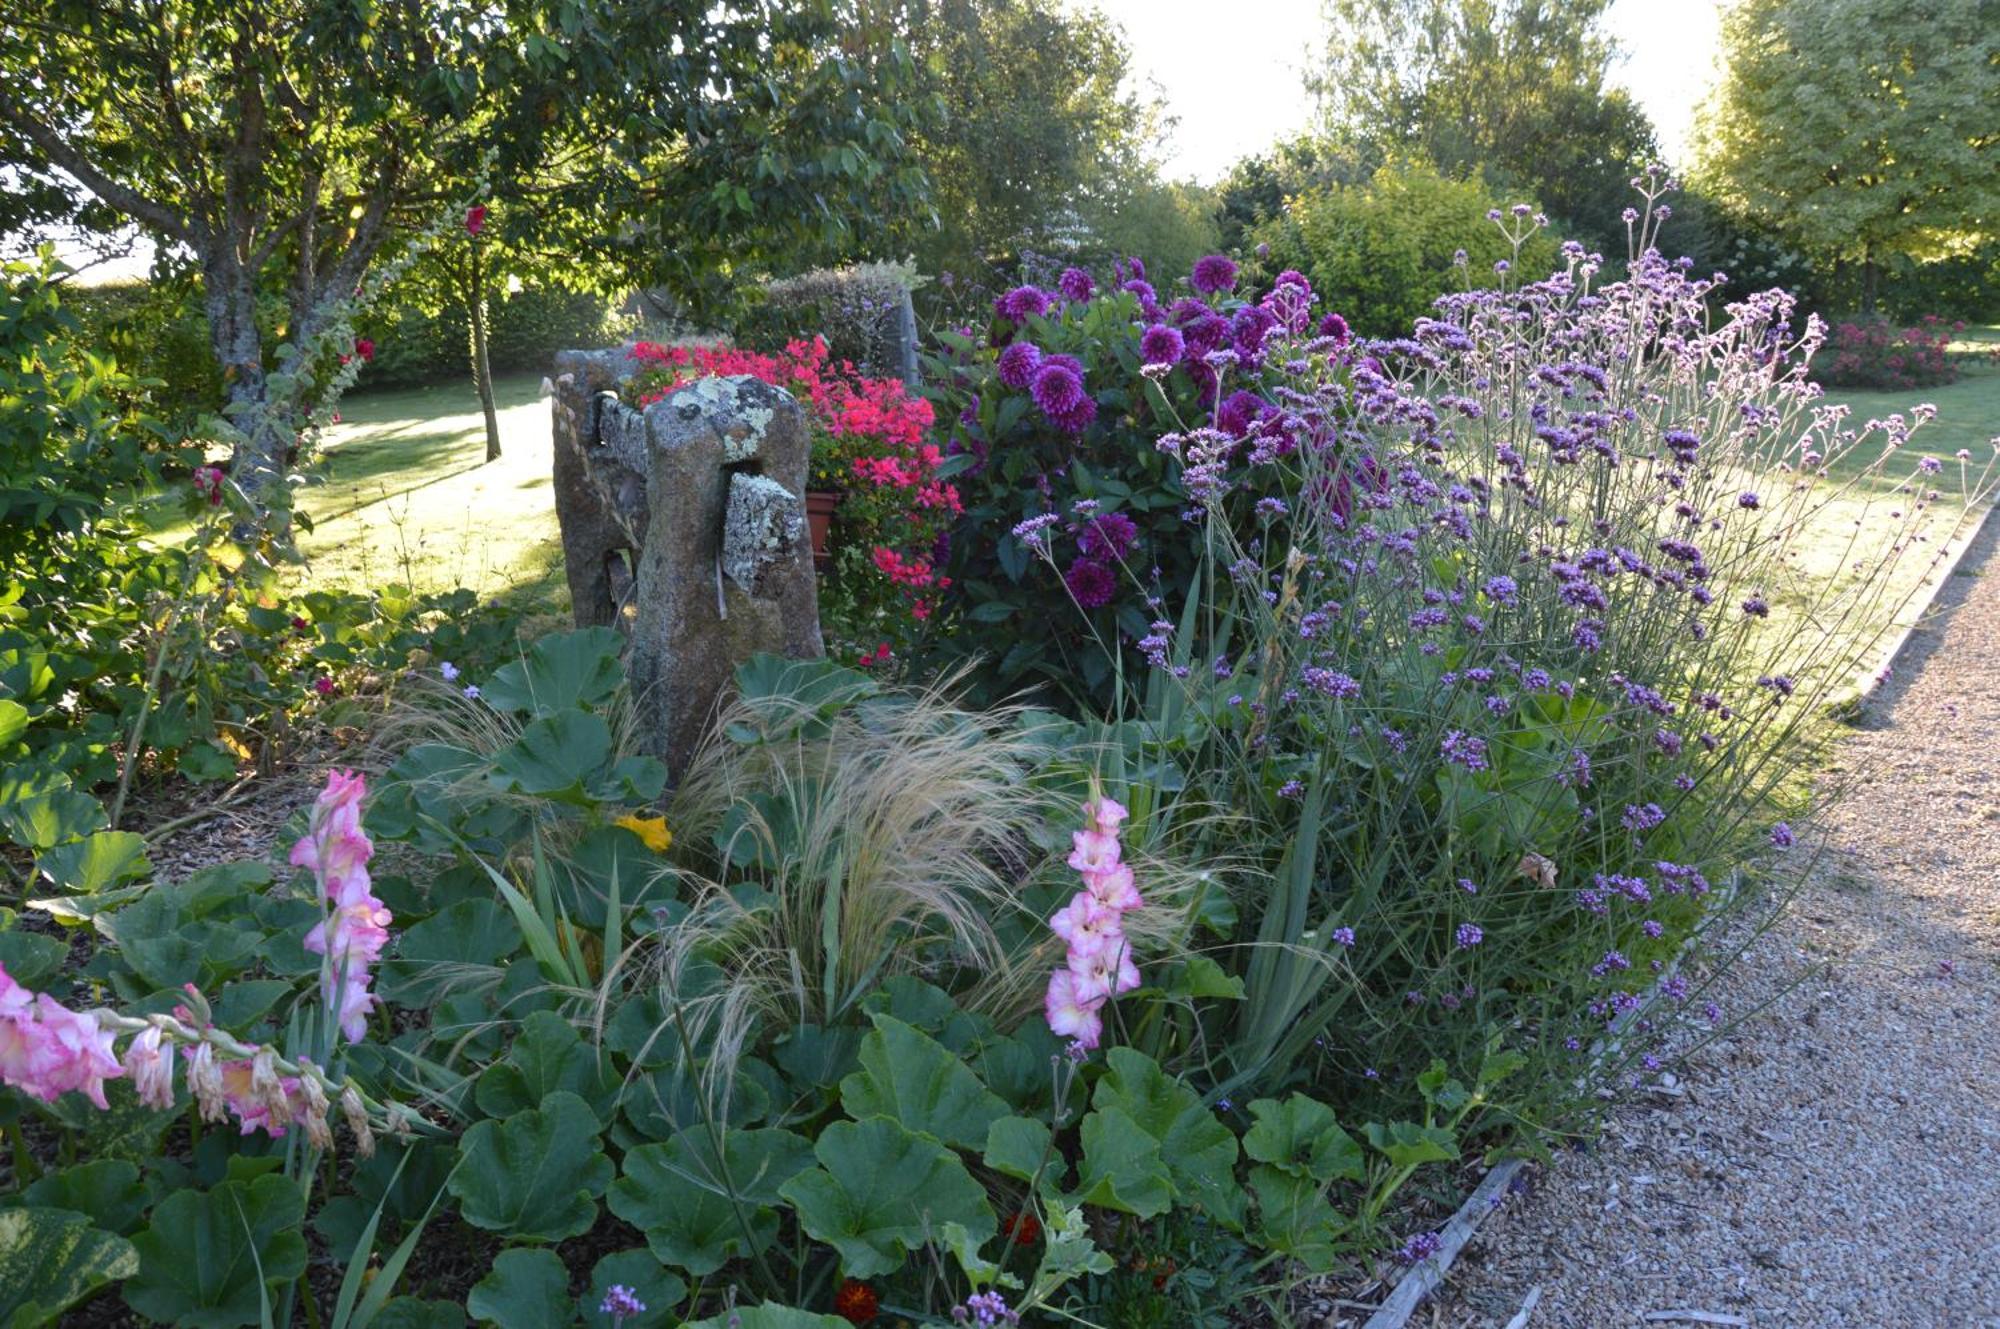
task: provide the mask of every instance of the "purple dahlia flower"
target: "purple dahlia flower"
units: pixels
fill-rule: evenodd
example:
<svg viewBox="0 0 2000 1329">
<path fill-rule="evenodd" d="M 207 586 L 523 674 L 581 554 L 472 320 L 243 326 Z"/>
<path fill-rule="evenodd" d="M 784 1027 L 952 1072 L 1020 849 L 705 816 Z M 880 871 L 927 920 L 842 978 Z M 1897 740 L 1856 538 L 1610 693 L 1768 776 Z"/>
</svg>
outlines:
<svg viewBox="0 0 2000 1329">
<path fill-rule="evenodd" d="M 1212 254 L 1199 259 L 1194 265 L 1189 282 L 1195 290 L 1204 294 L 1212 294 L 1233 289 L 1237 280 L 1238 266 L 1234 261 L 1220 254 Z"/>
<path fill-rule="evenodd" d="M 1044 361 L 1040 349 L 1026 341 L 1015 341 L 1007 346 L 998 357 L 996 369 L 999 380 L 1008 387 L 1018 390 L 1027 389 Z"/>
<path fill-rule="evenodd" d="M 1154 324 L 1145 330 L 1140 343 L 1141 360 L 1143 364 L 1175 364 L 1181 359 L 1185 351 L 1185 341 L 1180 330 L 1165 324 Z"/>
<path fill-rule="evenodd" d="M 1029 317 L 1045 314 L 1050 306 L 1048 295 L 1033 285 L 1023 285 L 1013 289 L 996 299 L 993 309 L 996 315 L 1017 324 L 1024 322 Z"/>
<path fill-rule="evenodd" d="M 1073 303 L 1081 303 L 1088 302 L 1094 294 L 1095 288 L 1094 282 L 1088 271 L 1075 267 L 1067 267 L 1058 280 L 1058 288 L 1065 299 Z"/>
<path fill-rule="evenodd" d="M 1073 563 L 1065 576 L 1066 585 L 1079 606 L 1087 610 L 1099 608 L 1110 602 L 1116 591 L 1116 578 L 1107 565 L 1094 559 L 1082 558 Z"/>
</svg>

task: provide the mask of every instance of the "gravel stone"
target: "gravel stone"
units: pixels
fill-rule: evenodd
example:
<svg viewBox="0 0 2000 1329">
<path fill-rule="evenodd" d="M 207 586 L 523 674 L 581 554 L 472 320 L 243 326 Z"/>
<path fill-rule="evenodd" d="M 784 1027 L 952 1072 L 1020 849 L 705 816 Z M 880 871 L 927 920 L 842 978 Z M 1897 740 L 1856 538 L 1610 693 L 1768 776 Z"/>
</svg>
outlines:
<svg viewBox="0 0 2000 1329">
<path fill-rule="evenodd" d="M 1847 788 L 1825 819 L 1831 837 L 1789 906 L 1717 986 L 1728 1020 L 1759 1012 L 1612 1111 L 1600 1139 L 1564 1154 L 1482 1229 L 1438 1300 L 1411 1323 L 1500 1329 L 1540 1286 L 1529 1329 L 1607 1329 L 1648 1324 L 1646 1313 L 1677 1309 L 1741 1318 L 1706 1321 L 1803 1329 L 2000 1329 L 2000 557 L 2000 517 L 1987 524 L 1856 731 L 1837 746 L 1828 779 Z"/>
</svg>

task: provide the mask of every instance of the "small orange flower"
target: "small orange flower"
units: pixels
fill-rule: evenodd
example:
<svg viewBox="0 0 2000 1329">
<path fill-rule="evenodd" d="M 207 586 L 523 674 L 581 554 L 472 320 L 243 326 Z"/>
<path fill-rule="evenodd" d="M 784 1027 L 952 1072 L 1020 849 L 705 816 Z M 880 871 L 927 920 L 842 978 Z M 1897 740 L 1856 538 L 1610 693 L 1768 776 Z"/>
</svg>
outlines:
<svg viewBox="0 0 2000 1329">
<path fill-rule="evenodd" d="M 834 1305 L 836 1313 L 856 1325 L 866 1325 L 878 1317 L 880 1304 L 879 1296 L 871 1286 L 851 1279 L 843 1281 L 835 1296 Z"/>
</svg>

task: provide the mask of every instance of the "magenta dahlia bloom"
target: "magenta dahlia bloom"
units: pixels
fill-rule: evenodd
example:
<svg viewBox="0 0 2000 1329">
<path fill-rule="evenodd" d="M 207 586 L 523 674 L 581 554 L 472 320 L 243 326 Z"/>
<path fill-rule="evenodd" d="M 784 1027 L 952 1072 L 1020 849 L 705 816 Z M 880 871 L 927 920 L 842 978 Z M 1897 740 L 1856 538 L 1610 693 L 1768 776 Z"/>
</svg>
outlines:
<svg viewBox="0 0 2000 1329">
<path fill-rule="evenodd" d="M 1238 265 L 1228 257 L 1218 254 L 1211 254 L 1196 261 L 1189 280 L 1195 290 L 1204 294 L 1213 294 L 1233 289 L 1237 281 Z"/>
<path fill-rule="evenodd" d="M 1164 324 L 1153 324 L 1147 328 L 1141 338 L 1140 348 L 1142 364 L 1176 364 L 1185 353 L 1185 342 L 1181 331 Z"/>
<path fill-rule="evenodd" d="M 1239 390 L 1223 400 L 1217 409 L 1216 428 L 1234 438 L 1243 439 L 1270 408 L 1269 404 L 1255 394 L 1246 390 Z"/>
<path fill-rule="evenodd" d="M 1109 563 L 1123 560 L 1136 545 L 1138 537 L 1137 527 L 1131 518 L 1123 513 L 1108 513 L 1093 517 L 1078 534 L 1078 548 L 1083 557 Z"/>
<path fill-rule="evenodd" d="M 1278 320 L 1271 312 L 1258 306 L 1246 306 L 1238 311 L 1231 322 L 1230 331 L 1235 350 L 1247 366 L 1255 367 L 1263 362 L 1266 334 L 1278 325 Z"/>
<path fill-rule="evenodd" d="M 1050 303 L 1048 295 L 1035 286 L 1025 285 L 1014 288 L 998 298 L 994 304 L 994 311 L 997 316 L 1018 324 L 1033 316 L 1039 316 L 1047 312 Z"/>
<path fill-rule="evenodd" d="M 1159 317 L 1160 311 L 1156 292 L 1151 284 L 1142 279 L 1134 279 L 1124 283 L 1122 289 L 1135 295 L 1138 299 L 1142 314 L 1150 320 Z"/>
<path fill-rule="evenodd" d="M 1095 417 L 1097 406 L 1086 390 L 1080 372 L 1053 357 L 1046 358 L 1033 378 L 1030 391 L 1036 404 L 1053 424 L 1068 433 L 1080 433 Z"/>
<path fill-rule="evenodd" d="M 1329 312 L 1320 321 L 1318 331 L 1320 336 L 1334 338 L 1339 344 L 1344 345 L 1351 340 L 1351 331 L 1345 319 L 1336 312 Z"/>
<path fill-rule="evenodd" d="M 1209 352 L 1219 348 L 1228 342 L 1230 335 L 1229 321 L 1202 306 L 1200 314 L 1181 324 L 1188 360 L 1199 361 Z"/>
<path fill-rule="evenodd" d="M 1110 602 L 1116 591 L 1116 577 L 1107 565 L 1094 559 L 1082 558 L 1073 563 L 1065 576 L 1066 585 L 1080 607 L 1088 610 L 1099 608 Z"/>
<path fill-rule="evenodd" d="M 1005 386 L 1017 390 L 1026 390 L 1043 362 L 1042 352 L 1030 342 L 1016 341 L 1008 345 L 999 355 L 996 368 L 998 378 Z"/>
<path fill-rule="evenodd" d="M 1088 302 L 1094 294 L 1095 288 L 1094 281 L 1087 271 L 1073 266 L 1065 269 L 1058 280 L 1058 288 L 1064 298 L 1073 303 L 1081 303 Z"/>
</svg>

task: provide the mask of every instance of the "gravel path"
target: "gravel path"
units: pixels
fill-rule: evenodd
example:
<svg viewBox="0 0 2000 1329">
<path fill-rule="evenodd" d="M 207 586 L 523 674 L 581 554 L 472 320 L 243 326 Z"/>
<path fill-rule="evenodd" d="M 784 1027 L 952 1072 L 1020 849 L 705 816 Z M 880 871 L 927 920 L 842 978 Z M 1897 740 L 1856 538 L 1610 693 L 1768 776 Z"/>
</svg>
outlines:
<svg viewBox="0 0 2000 1329">
<path fill-rule="evenodd" d="M 1717 998 L 1732 1014 L 1771 1005 L 1697 1056 L 1675 1088 L 1619 1108 L 1590 1150 L 1571 1152 L 1485 1225 L 1439 1303 L 1420 1311 L 1411 1324 L 1500 1329 L 1541 1289 L 1526 1329 L 1602 1329 L 1658 1323 L 1784 1326 L 1788 1329 L 2000 1329 L 2000 553 L 2000 517 L 1993 519 L 1941 595 L 1931 623 L 1911 641 L 1865 727 L 1836 750 L 1851 793 L 1829 818 L 1831 844 L 1789 911 L 1744 957 Z M 1666 1310 L 1706 1312 L 1710 1319 L 1648 1316 Z"/>
</svg>

